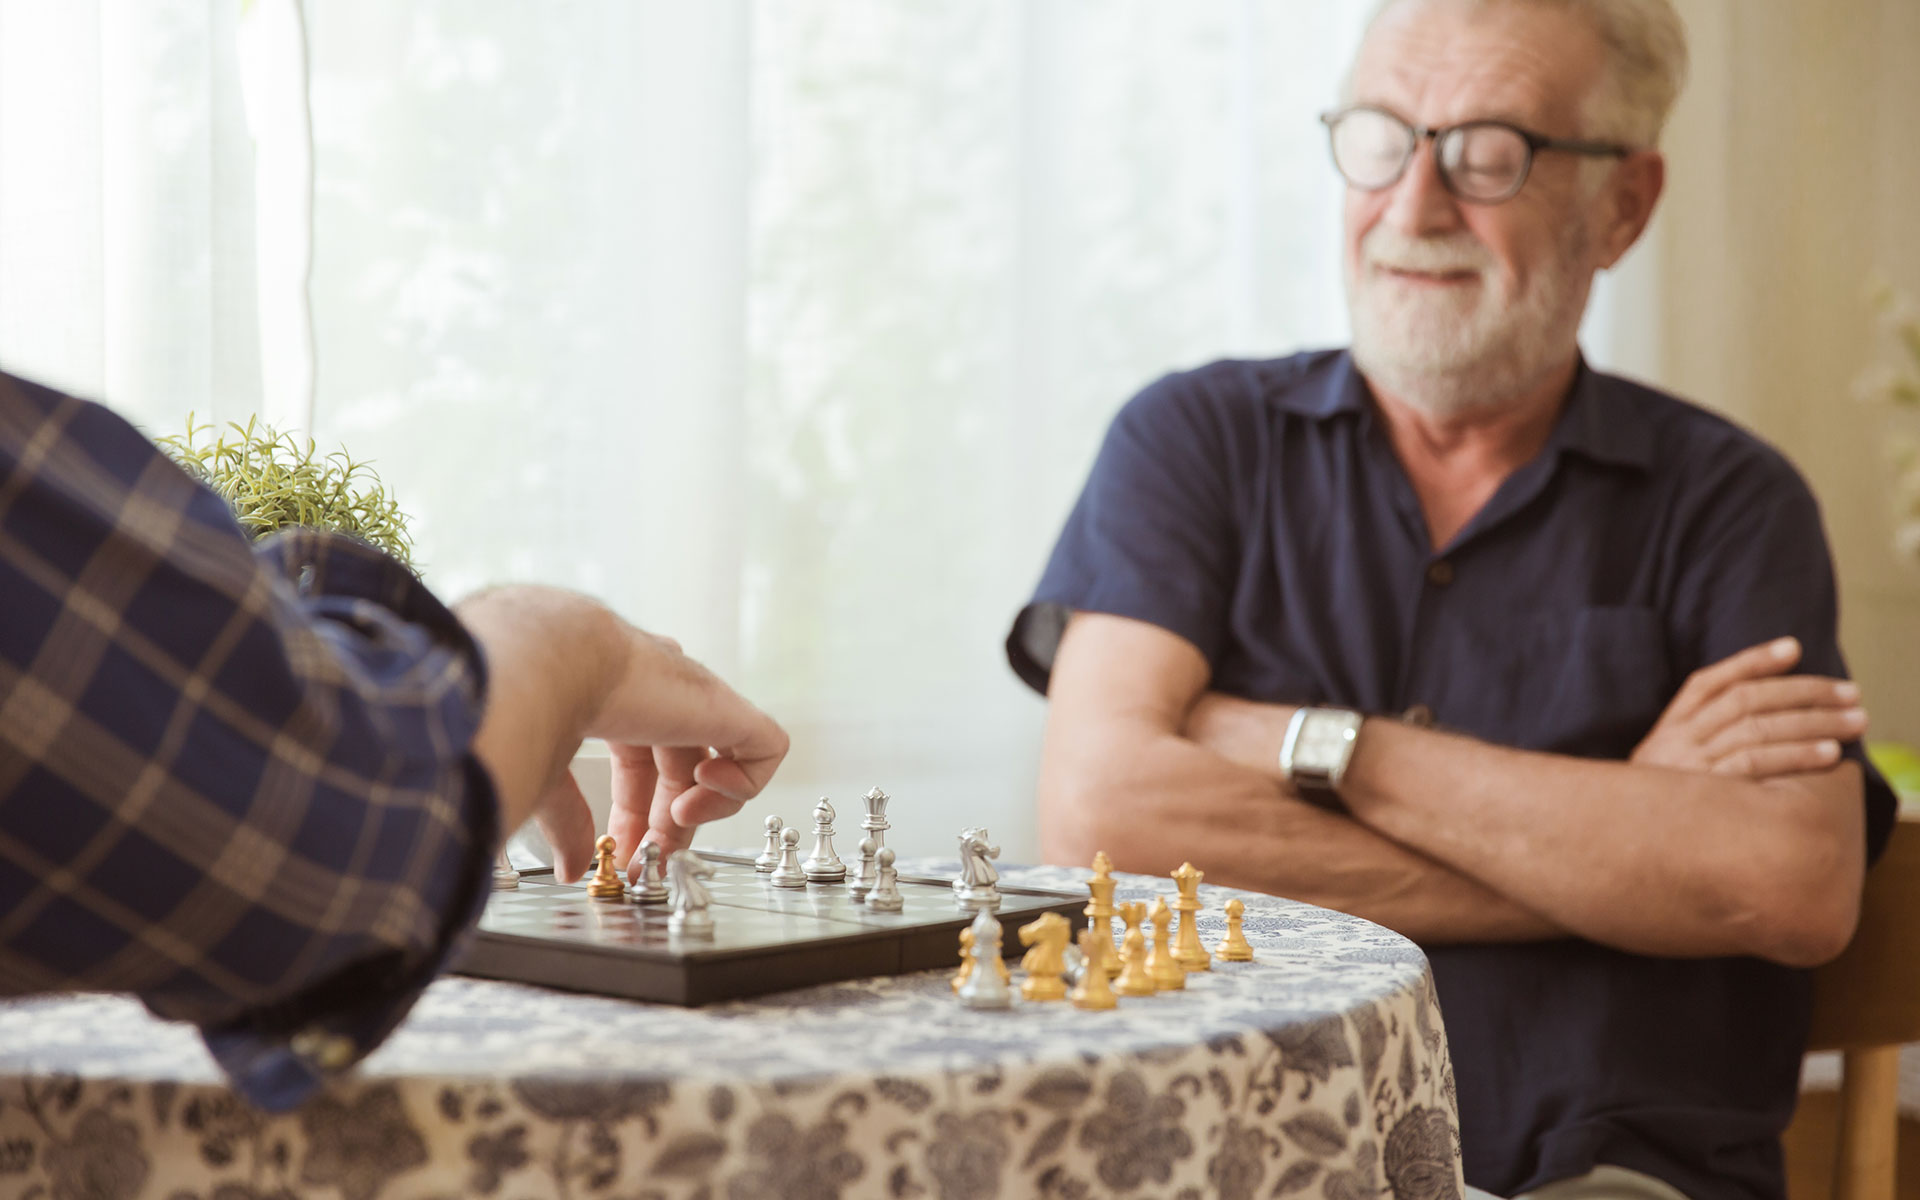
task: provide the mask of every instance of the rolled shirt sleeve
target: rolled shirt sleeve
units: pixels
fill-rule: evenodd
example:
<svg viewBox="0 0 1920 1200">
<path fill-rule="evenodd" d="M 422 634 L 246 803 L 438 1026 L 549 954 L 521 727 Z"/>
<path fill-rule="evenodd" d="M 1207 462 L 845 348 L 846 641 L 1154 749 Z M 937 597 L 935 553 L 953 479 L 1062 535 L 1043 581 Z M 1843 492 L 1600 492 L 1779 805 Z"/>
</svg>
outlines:
<svg viewBox="0 0 1920 1200">
<path fill-rule="evenodd" d="M 1757 447 L 1745 455 L 1719 455 L 1702 465 L 1707 476 L 1697 486 L 1718 502 L 1688 510 L 1690 520 L 1678 534 L 1672 626 L 1681 668 L 1689 673 L 1773 638 L 1792 635 L 1802 646 L 1796 672 L 1840 678 L 1850 677 L 1839 643 L 1839 595 L 1817 499 L 1793 465 L 1769 448 Z M 1891 834 L 1898 807 L 1890 787 L 1867 757 L 1862 740 L 1843 743 L 1841 757 L 1861 767 L 1866 801 L 1867 850 L 1870 861 L 1878 858 Z"/>
<path fill-rule="evenodd" d="M 1217 656 L 1227 633 L 1227 612 L 1235 588 L 1243 533 L 1232 484 L 1241 445 L 1235 426 L 1246 424 L 1244 415 L 1233 411 L 1237 397 L 1216 395 L 1190 375 L 1171 375 L 1144 389 L 1122 408 L 1108 430 L 1087 482 L 1068 518 L 1033 599 L 1017 616 L 1005 647 L 1017 676 L 1044 695 L 1065 624 L 1073 611 L 1094 611 L 1152 623 L 1193 643 L 1211 663 Z"/>
<path fill-rule="evenodd" d="M 0 995 L 80 990 L 133 992 L 160 1016 L 194 1022 L 240 1091 L 265 1108 L 290 1108 L 380 1043 L 449 958 L 485 903 L 499 818 L 491 781 L 470 750 L 486 695 L 481 651 L 454 617 L 401 563 L 344 535 L 299 529 L 251 546 L 219 497 L 190 479 L 130 426 L 103 408 L 0 375 Z"/>
</svg>

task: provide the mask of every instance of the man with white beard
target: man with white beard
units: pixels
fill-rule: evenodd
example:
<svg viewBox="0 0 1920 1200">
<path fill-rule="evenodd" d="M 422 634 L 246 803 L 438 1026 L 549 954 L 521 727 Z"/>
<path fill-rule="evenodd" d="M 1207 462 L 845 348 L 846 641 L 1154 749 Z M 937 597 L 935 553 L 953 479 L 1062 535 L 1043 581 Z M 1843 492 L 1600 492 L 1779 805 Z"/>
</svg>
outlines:
<svg viewBox="0 0 1920 1200">
<path fill-rule="evenodd" d="M 1120 868 L 1158 874 L 1191 859 L 1214 881 L 1307 900 L 1379 921 L 1419 942 L 1431 960 L 1454 1063 L 1467 1182 L 1505 1196 L 1780 1197 L 1779 1133 L 1792 1114 L 1808 1013 L 1808 968 L 1838 954 L 1855 928 L 1864 869 L 1890 829 L 1893 797 L 1860 753 L 1866 718 L 1838 651 L 1832 568 L 1815 501 L 1790 464 L 1755 438 L 1701 408 L 1586 367 L 1575 339 L 1594 273 L 1617 262 L 1644 230 L 1664 183 L 1658 136 L 1685 73 L 1684 35 L 1669 0 L 1387 0 L 1362 41 L 1343 106 L 1324 116 L 1346 190 L 1345 253 L 1352 349 L 1212 365 L 1159 380 L 1120 412 L 1008 650 L 1016 672 L 1051 699 L 1038 799 L 1047 860 L 1082 865 L 1103 848 Z"/>
</svg>

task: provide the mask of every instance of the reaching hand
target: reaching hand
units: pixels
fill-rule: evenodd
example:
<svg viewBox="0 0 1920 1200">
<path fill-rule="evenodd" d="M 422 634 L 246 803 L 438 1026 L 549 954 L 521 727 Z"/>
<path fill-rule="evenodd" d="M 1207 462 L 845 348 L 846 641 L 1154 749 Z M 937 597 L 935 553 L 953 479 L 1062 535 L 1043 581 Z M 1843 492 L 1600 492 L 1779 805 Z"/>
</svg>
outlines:
<svg viewBox="0 0 1920 1200">
<path fill-rule="evenodd" d="M 1859 689 L 1849 681 L 1819 676 L 1785 674 L 1800 660 L 1801 646 L 1790 636 L 1751 647 L 1692 673 L 1651 731 L 1632 754 L 1631 763 L 1763 778 L 1824 769 L 1838 763 L 1842 744 L 1859 738 L 1867 726 L 1867 714 L 1859 706 Z"/>
<path fill-rule="evenodd" d="M 611 803 L 608 830 L 616 840 L 615 863 L 628 868 L 639 845 L 648 838 L 661 844 L 663 855 L 688 845 L 698 825 L 733 814 L 762 790 L 787 752 L 789 739 L 780 726 L 667 639 L 630 628 L 630 655 L 626 670 L 584 732 L 607 740 L 611 755 Z M 556 854 L 556 867 L 562 878 L 576 878 L 590 865 L 595 832 L 583 798 L 568 772 L 539 803 L 538 816 Z"/>
</svg>

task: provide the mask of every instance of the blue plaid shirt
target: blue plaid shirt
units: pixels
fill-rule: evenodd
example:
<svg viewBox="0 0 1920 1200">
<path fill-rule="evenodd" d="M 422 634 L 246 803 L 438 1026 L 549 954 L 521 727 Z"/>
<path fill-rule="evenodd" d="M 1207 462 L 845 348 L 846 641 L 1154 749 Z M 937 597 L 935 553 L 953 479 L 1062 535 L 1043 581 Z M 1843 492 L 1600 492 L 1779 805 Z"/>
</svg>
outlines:
<svg viewBox="0 0 1920 1200">
<path fill-rule="evenodd" d="M 352 538 L 300 529 L 252 546 L 219 497 L 186 475 L 134 428 L 105 409 L 0 373 L 0 996 L 79 990 L 134 992 L 159 1016 L 194 1022 L 238 1089 L 262 1108 L 289 1109 L 373 1048 L 396 1026 L 478 916 L 488 895 L 499 814 L 489 777 L 469 751 L 485 697 L 481 652 L 457 620 L 399 563 Z"/>
</svg>

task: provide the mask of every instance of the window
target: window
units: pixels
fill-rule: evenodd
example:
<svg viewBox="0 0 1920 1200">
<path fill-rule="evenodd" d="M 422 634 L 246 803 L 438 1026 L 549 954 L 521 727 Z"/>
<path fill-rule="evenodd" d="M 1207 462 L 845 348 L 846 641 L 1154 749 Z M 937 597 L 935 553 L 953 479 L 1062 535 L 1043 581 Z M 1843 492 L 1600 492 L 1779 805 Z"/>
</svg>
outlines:
<svg viewBox="0 0 1920 1200">
<path fill-rule="evenodd" d="M 372 460 L 411 513 L 428 582 L 450 598 L 492 580 L 547 580 L 599 595 L 642 624 L 674 635 L 789 725 L 796 747 L 768 801 L 701 840 L 751 844 L 767 811 L 799 824 L 823 793 L 847 810 L 874 783 L 894 794 L 895 844 L 907 853 L 947 853 L 961 824 L 988 824 L 1014 860 L 1037 857 L 1031 800 L 1043 708 L 1006 670 L 1000 640 L 1035 581 L 1113 410 L 1158 374 L 1225 355 L 1271 355 L 1345 339 L 1337 241 L 1339 189 L 1315 115 L 1332 100 L 1368 3 L 1272 4 L 1257 0 L 1008 0 L 518 4 L 336 0 L 304 7 L 305 88 L 296 40 L 246 39 L 235 0 L 170 0 L 135 6 L 0 0 L 0 364 L 108 399 L 150 429 L 177 429 L 188 410 L 229 420 L 306 388 L 300 322 L 313 328 L 312 435 Z M 284 244 L 311 234 L 310 313 L 288 300 L 303 247 Z M 311 133 L 311 226 L 283 172 L 301 168 Z M 299 12 L 290 0 L 255 0 L 245 21 Z M 310 113 L 309 129 L 265 118 Z"/>
</svg>

